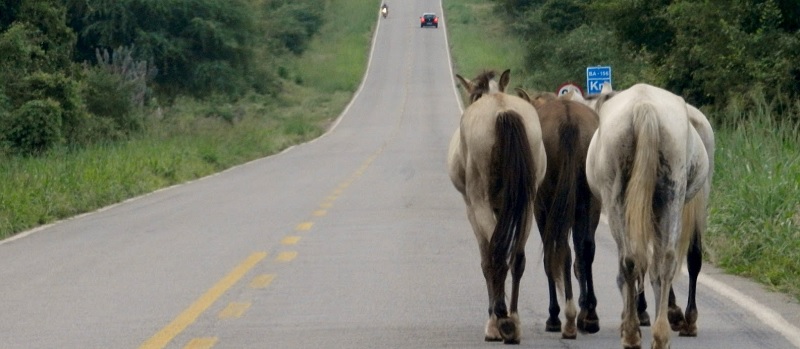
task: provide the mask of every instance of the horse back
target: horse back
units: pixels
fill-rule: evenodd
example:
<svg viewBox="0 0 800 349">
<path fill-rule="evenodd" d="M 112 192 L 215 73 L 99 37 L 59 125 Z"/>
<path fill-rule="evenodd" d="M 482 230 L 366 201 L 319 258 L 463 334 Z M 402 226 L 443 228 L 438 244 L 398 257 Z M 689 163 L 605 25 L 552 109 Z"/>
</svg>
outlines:
<svg viewBox="0 0 800 349">
<path fill-rule="evenodd" d="M 547 160 L 542 142 L 542 132 L 538 114 L 535 108 L 526 101 L 518 97 L 502 93 L 497 93 L 484 96 L 470 105 L 463 113 L 460 131 L 465 154 L 468 162 L 475 162 L 474 166 L 489 168 L 486 162 L 490 157 L 490 153 L 496 142 L 495 134 L 496 120 L 501 113 L 511 111 L 519 115 L 527 137 L 534 161 L 535 171 L 537 181 L 536 186 L 540 185 L 545 173 Z"/>
</svg>

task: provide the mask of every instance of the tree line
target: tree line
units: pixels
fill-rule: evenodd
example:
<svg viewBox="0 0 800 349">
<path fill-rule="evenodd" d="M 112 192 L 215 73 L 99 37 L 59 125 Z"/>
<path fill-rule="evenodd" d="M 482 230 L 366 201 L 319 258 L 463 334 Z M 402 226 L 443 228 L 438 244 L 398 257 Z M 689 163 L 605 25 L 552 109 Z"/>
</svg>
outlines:
<svg viewBox="0 0 800 349">
<path fill-rule="evenodd" d="M 554 88 L 551 81 L 583 81 L 586 66 L 611 64 L 615 86 L 624 87 L 636 82 L 645 81 L 662 86 L 686 98 L 690 103 L 723 111 L 731 105 L 746 105 L 754 93 L 766 96 L 778 108 L 797 110 L 800 106 L 796 101 L 800 93 L 800 66 L 797 60 L 800 55 L 800 3 L 795 0 L 686 0 L 682 1 L 660 0 L 494 0 L 509 18 L 510 27 L 528 44 L 527 68 L 534 74 L 529 83 Z"/>
<path fill-rule="evenodd" d="M 198 98 L 217 96 L 232 100 L 249 93 L 273 95 L 281 90 L 279 73 L 273 63 L 281 57 L 301 54 L 321 25 L 325 2 L 310 0 L 5 0 L 0 3 L 0 141 L 0 155 L 34 155 L 57 146 L 79 146 L 122 139 L 144 128 L 143 107 L 168 104 L 180 95 Z"/>
</svg>

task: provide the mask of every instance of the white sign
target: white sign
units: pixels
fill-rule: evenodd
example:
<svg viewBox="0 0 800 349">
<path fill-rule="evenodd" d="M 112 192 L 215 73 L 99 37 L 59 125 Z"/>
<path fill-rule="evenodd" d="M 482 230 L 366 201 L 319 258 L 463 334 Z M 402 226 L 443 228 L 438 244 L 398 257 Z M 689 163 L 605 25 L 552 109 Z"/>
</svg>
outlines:
<svg viewBox="0 0 800 349">
<path fill-rule="evenodd" d="M 570 83 L 566 83 L 562 85 L 561 85 L 556 93 L 559 96 L 565 95 L 571 92 L 575 92 L 583 96 L 583 92 L 580 87 L 574 84 Z"/>
</svg>

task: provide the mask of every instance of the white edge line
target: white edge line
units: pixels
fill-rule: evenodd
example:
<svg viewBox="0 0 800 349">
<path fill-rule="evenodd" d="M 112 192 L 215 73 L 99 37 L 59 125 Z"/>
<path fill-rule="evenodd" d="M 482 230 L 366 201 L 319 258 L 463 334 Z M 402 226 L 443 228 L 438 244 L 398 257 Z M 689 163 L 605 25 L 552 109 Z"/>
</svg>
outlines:
<svg viewBox="0 0 800 349">
<path fill-rule="evenodd" d="M 40 231 L 45 230 L 55 225 L 95 213 L 104 211 L 123 204 L 146 197 L 150 195 L 176 187 L 185 185 L 221 174 L 239 167 L 245 166 L 253 162 L 262 160 L 271 157 L 283 154 L 291 150 L 300 145 L 312 143 L 324 137 L 333 131 L 340 123 L 362 91 L 368 77 L 374 53 L 376 39 L 381 26 L 380 14 L 377 15 L 378 23 L 372 38 L 371 46 L 366 69 L 359 86 L 349 103 L 323 135 L 304 143 L 290 146 L 280 152 L 237 165 L 216 173 L 189 181 L 162 188 L 131 198 L 91 211 L 43 225 L 15 234 L 0 241 L 0 245 L 12 242 L 26 237 Z M 448 49 L 448 61 L 449 59 L 449 47 Z"/>
<path fill-rule="evenodd" d="M 451 79 L 451 85 L 458 104 L 459 111 L 463 114 L 463 102 L 457 88 L 454 71 L 453 72 L 454 67 L 450 52 L 450 47 L 447 28 L 445 14 L 441 0 L 439 2 L 441 17 L 441 19 L 444 25 L 445 35 L 446 50 L 450 75 Z"/>
<path fill-rule="evenodd" d="M 698 282 L 719 294 L 727 298 L 753 314 L 766 325 L 781 334 L 797 348 L 800 348 L 800 330 L 791 324 L 780 314 L 750 297 L 742 293 L 705 273 L 701 273 Z M 684 276 L 689 274 L 684 270 Z"/>
</svg>

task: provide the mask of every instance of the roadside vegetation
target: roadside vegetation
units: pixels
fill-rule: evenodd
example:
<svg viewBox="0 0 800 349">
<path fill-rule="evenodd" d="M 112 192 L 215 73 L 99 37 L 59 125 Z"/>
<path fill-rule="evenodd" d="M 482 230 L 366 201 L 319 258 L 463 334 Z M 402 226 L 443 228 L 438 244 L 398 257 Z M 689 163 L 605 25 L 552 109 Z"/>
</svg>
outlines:
<svg viewBox="0 0 800 349">
<path fill-rule="evenodd" d="M 226 168 L 275 153 L 287 147 L 319 136 L 346 105 L 362 78 L 379 1 L 341 0 L 227 0 L 103 1 L 90 4 L 85 1 L 19 0 L 0 3 L 0 116 L 0 238 L 162 188 L 212 174 Z M 334 73 L 319 66 L 336 66 Z"/>
<path fill-rule="evenodd" d="M 704 238 L 705 258 L 726 271 L 753 278 L 773 289 L 789 293 L 800 299 L 800 90 L 800 70 L 795 59 L 800 51 L 800 9 L 793 0 L 734 0 L 726 8 L 704 1 L 684 1 L 677 3 L 663 1 L 595 0 L 444 0 L 445 13 L 457 73 L 470 77 L 485 69 L 512 69 L 512 83 L 531 90 L 555 91 L 559 84 L 569 81 L 585 86 L 585 70 L 587 66 L 611 65 L 615 89 L 623 89 L 637 82 L 646 82 L 669 89 L 703 110 L 711 119 L 716 135 L 715 171 L 710 208 L 710 226 Z"/>
</svg>

